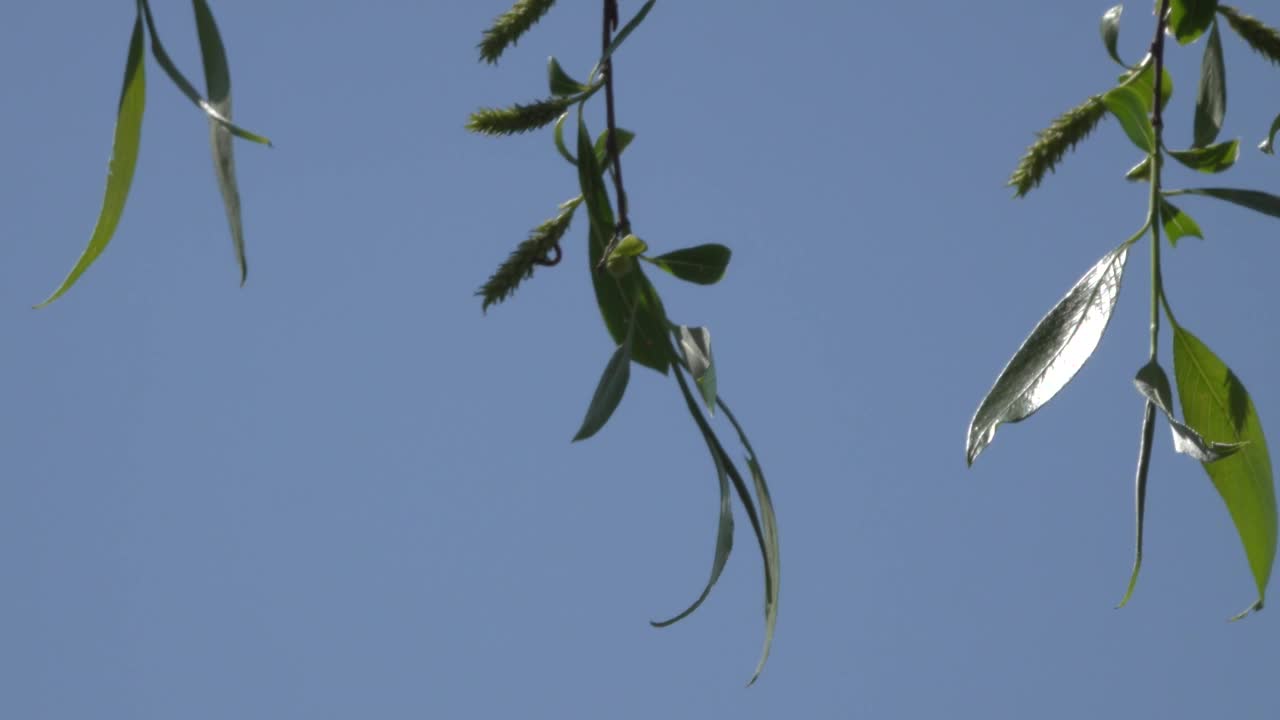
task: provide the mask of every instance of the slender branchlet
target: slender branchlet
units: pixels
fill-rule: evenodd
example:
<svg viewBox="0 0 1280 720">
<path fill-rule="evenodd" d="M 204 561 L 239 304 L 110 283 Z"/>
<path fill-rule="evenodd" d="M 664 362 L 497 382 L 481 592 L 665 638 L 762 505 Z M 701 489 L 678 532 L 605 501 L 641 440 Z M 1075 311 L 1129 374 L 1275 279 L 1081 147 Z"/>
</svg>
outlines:
<svg viewBox="0 0 1280 720">
<path fill-rule="evenodd" d="M 1067 111 L 1053 121 L 1048 128 L 1038 133 L 1036 141 L 1029 147 L 1012 174 L 1007 184 L 1015 188 L 1015 197 L 1022 197 L 1040 184 L 1046 174 L 1053 171 L 1058 162 L 1081 141 L 1087 137 L 1106 115 L 1106 108 L 1100 95 L 1095 95 L 1079 105 Z"/>
<path fill-rule="evenodd" d="M 601 71 L 605 87 L 607 132 L 607 148 L 615 190 L 618 212 L 616 235 L 621 238 L 630 232 L 627 197 L 624 189 L 620 159 L 620 150 L 618 142 L 614 93 L 614 67 L 612 55 L 604 61 Z M 603 17 L 602 54 L 607 53 L 618 25 L 619 15 L 617 0 L 603 0 Z"/>
<path fill-rule="evenodd" d="M 518 104 L 504 108 L 483 108 L 471 114 L 466 125 L 466 129 L 473 132 L 489 135 L 509 135 L 527 132 L 545 127 L 553 123 L 571 106 L 581 98 L 576 96 L 543 99 L 527 104 Z"/>
<path fill-rule="evenodd" d="M 522 281 L 531 277 L 537 265 L 555 265 L 561 256 L 560 241 L 569 228 L 574 213 L 581 200 L 580 196 L 563 204 L 559 215 L 544 222 L 531 231 L 528 238 L 520 243 L 508 258 L 475 294 L 483 297 L 482 312 L 491 305 L 499 303 L 511 296 Z"/>
<path fill-rule="evenodd" d="M 542 18 L 554 6 L 555 0 L 518 0 L 510 9 L 495 19 L 493 25 L 483 33 L 482 39 L 478 46 L 482 60 L 491 64 L 496 63 L 505 50 L 516 43 L 520 37 Z"/>
<path fill-rule="evenodd" d="M 1232 6 L 1218 5 L 1218 11 L 1227 21 L 1230 26 L 1250 47 L 1273 63 L 1280 64 L 1280 30 L 1268 26 L 1259 20 L 1241 12 Z"/>
</svg>

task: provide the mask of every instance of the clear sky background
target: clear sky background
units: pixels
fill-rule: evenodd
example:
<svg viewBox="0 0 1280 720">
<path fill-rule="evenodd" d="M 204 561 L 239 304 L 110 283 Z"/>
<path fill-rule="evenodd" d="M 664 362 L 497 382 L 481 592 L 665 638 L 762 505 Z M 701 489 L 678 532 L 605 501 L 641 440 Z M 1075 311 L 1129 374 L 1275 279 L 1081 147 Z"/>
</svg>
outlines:
<svg viewBox="0 0 1280 720">
<path fill-rule="evenodd" d="M 624 163 L 635 227 L 656 251 L 720 241 L 735 250 L 725 281 L 707 289 L 656 276 L 673 319 L 712 328 L 721 389 L 747 427 L 773 487 L 784 553 L 781 610 L 773 658 L 756 687 L 744 689 L 761 643 L 762 568 L 741 512 L 737 550 L 713 596 L 692 618 L 664 631 L 647 626 L 696 597 L 711 561 L 717 505 L 715 473 L 672 379 L 637 368 L 623 405 L 600 436 L 570 445 L 611 348 L 585 272 L 585 223 L 574 224 L 562 266 L 545 270 L 485 317 L 473 292 L 530 228 L 577 192 L 575 172 L 555 155 L 549 132 L 507 139 L 470 136 L 462 128 L 470 110 L 543 96 L 548 54 L 582 77 L 598 51 L 598 2 L 566 0 L 494 68 L 476 62 L 475 42 L 506 2 L 214 2 L 232 65 L 237 120 L 275 139 L 276 149 L 237 145 L 251 277 L 240 290 L 201 117 L 150 61 L 142 152 L 129 206 L 113 244 L 74 290 L 46 310 L 32 311 L 78 258 L 97 214 L 132 15 L 131 3 L 11 3 L 0 26 L 0 66 L 7 90 L 0 226 L 0 399 L 0 716 L 8 718 L 227 718 L 736 717 L 1016 718 L 1273 716 L 1280 701 L 1280 610 L 1226 623 L 1255 597 L 1252 579 L 1228 514 L 1197 463 L 1173 454 L 1167 430 L 1156 433 L 1144 573 L 1132 604 L 1116 611 L 1132 561 L 1132 480 L 1143 405 L 1130 380 L 1147 355 L 1147 251 L 1133 255 L 1117 313 L 1096 355 L 1067 390 L 1027 423 L 1005 427 L 972 470 L 965 470 L 962 437 L 979 400 L 1033 325 L 1097 259 L 1143 223 L 1147 189 L 1120 179 L 1138 155 L 1110 120 L 1030 198 L 1014 202 L 1004 182 L 1035 130 L 1116 78 L 1096 32 L 1107 3 L 661 2 L 617 57 L 619 122 L 639 134 Z M 1227 361 L 1250 389 L 1276 452 L 1280 442 L 1280 380 L 1275 373 L 1280 223 L 1235 207 L 1191 197 L 1181 203 L 1208 235 L 1166 254 L 1166 286 L 1180 320 Z M 1166 183 L 1280 189 L 1280 161 L 1252 150 L 1279 108 L 1280 72 L 1224 34 L 1231 100 L 1224 134 L 1245 140 L 1241 164 L 1221 179 L 1170 167 Z M 1188 145 L 1200 46 L 1170 50 L 1176 89 L 1166 136 L 1171 147 Z M 166 46 L 191 78 L 202 75 L 189 3 L 154 2 Z M 1135 61 L 1149 40 L 1152 20 L 1145 1 L 1124 17 L 1121 51 Z M 1255 0 L 1241 6 L 1280 26 L 1276 8 Z"/>
</svg>

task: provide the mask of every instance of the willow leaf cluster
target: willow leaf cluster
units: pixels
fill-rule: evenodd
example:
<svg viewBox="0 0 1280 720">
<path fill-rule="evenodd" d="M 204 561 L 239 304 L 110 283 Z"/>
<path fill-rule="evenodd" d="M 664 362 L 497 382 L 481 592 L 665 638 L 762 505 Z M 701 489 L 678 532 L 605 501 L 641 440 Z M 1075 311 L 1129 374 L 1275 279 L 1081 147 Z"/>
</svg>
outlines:
<svg viewBox="0 0 1280 720">
<path fill-rule="evenodd" d="M 232 137 L 270 146 L 268 138 L 242 128 L 231 121 L 231 82 L 225 47 L 207 0 L 192 0 L 206 83 L 206 92 L 203 96 L 178 68 L 163 46 L 148 0 L 135 0 L 135 15 L 119 102 L 103 205 L 87 246 L 70 272 L 50 296 L 36 307 L 43 307 L 67 292 L 104 251 L 114 235 L 128 198 L 140 146 L 142 121 L 146 103 L 146 70 L 144 58 L 149 38 L 153 58 L 179 91 L 207 116 L 216 178 L 226 212 L 242 286 L 247 277 L 240 199 L 235 171 Z"/>
<path fill-rule="evenodd" d="M 1166 188 L 1164 170 L 1180 165 L 1197 174 L 1222 174 L 1240 160 L 1240 139 L 1219 140 L 1227 110 L 1227 76 L 1218 16 L 1254 50 L 1273 62 L 1280 61 L 1280 35 L 1255 18 L 1212 0 L 1161 0 L 1157 3 L 1155 37 L 1146 56 L 1136 65 L 1125 64 L 1117 48 L 1123 5 L 1105 12 L 1100 27 L 1105 50 L 1124 70 L 1117 85 L 1062 116 L 1046 129 L 1018 165 L 1011 181 L 1020 197 L 1039 184 L 1045 174 L 1106 115 L 1113 116 L 1141 156 L 1124 177 L 1150 185 L 1145 218 L 1138 230 L 1100 258 L 1041 320 L 1006 365 L 976 411 L 967 433 L 966 459 L 971 465 L 989 444 L 1002 424 L 1022 421 L 1040 409 L 1071 381 L 1099 345 L 1118 300 L 1126 266 L 1135 245 L 1150 235 L 1151 276 L 1149 354 L 1133 380 L 1143 404 L 1135 485 L 1135 553 L 1129 581 L 1120 606 L 1133 596 L 1142 563 L 1147 489 L 1154 428 L 1161 417 L 1169 427 L 1175 451 L 1200 463 L 1226 505 L 1238 533 L 1257 589 L 1257 598 L 1238 618 L 1262 608 L 1277 549 L 1277 508 L 1270 456 L 1258 413 L 1242 381 L 1199 337 L 1177 321 L 1162 272 L 1162 232 L 1173 248 L 1181 237 L 1206 237 L 1199 224 L 1172 198 L 1205 197 L 1280 218 L 1280 196 L 1257 190 L 1222 187 Z M 1184 47 L 1200 41 L 1204 45 L 1193 115 L 1193 138 L 1189 148 L 1171 149 L 1165 144 L 1163 119 L 1174 81 L 1165 68 L 1166 37 Z M 1172 336 L 1173 383 L 1161 362 L 1160 321 L 1167 320 Z M 1278 117 L 1260 148 L 1269 153 L 1280 122 Z"/>
<path fill-rule="evenodd" d="M 470 116 L 466 128 L 485 135 L 511 135 L 554 125 L 553 140 L 556 151 L 572 168 L 580 194 L 562 205 L 557 215 L 535 227 L 479 289 L 483 311 L 505 300 L 541 266 L 558 266 L 563 254 L 561 244 L 580 208 L 586 213 L 587 252 L 585 260 L 603 322 L 616 346 L 600 376 L 574 441 L 589 439 L 603 429 L 619 406 L 630 383 L 633 363 L 674 378 L 690 414 L 709 451 L 721 495 L 711 573 L 700 594 L 685 610 L 652 625 L 662 628 L 685 618 L 703 604 L 722 573 L 733 547 L 735 495 L 752 527 L 764 566 L 765 644 L 751 681 L 757 679 L 768 657 L 776 623 L 781 571 L 776 517 L 761 464 L 744 431 L 719 390 L 709 328 L 671 322 L 658 291 L 645 272 L 646 264 L 682 281 L 712 286 L 724 276 L 732 255 L 728 247 L 713 243 L 655 253 L 633 230 L 622 173 L 622 156 L 635 134 L 616 125 L 613 65 L 617 52 L 653 9 L 656 0 L 646 1 L 626 23 L 621 25 L 617 0 L 602 0 L 603 31 L 599 58 L 582 83 L 573 77 L 552 57 L 546 66 L 550 97 L 533 103 L 481 109 Z M 549 10 L 552 3 L 521 0 L 494 22 L 479 44 L 481 59 L 491 63 Z M 745 452 L 746 474 L 741 471 L 712 426 L 717 408 L 735 432 Z M 584 106 L 603 89 L 607 127 L 593 136 L 584 117 Z"/>
</svg>

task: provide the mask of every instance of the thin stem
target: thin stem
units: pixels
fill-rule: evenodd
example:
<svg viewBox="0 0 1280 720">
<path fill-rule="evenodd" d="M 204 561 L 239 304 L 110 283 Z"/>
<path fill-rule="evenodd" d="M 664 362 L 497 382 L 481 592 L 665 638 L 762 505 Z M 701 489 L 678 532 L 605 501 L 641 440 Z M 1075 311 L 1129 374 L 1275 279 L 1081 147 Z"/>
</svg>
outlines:
<svg viewBox="0 0 1280 720">
<path fill-rule="evenodd" d="M 615 236 L 626 236 L 630 231 L 627 200 L 624 189 L 617 134 L 614 92 L 613 59 L 611 54 L 604 62 L 601 68 L 605 86 L 607 125 L 606 145 L 612 167 L 611 174 L 614 182 L 618 213 L 618 218 Z M 613 33 L 617 30 L 619 19 L 617 0 L 603 0 L 603 19 L 602 54 L 606 53 L 612 41 Z"/>
<path fill-rule="evenodd" d="M 1170 0 L 1161 0 L 1158 12 L 1155 35 L 1150 50 L 1154 60 L 1155 79 L 1153 83 L 1152 116 L 1151 120 L 1155 136 L 1154 148 L 1150 157 L 1151 168 L 1149 172 L 1150 196 L 1148 216 L 1151 223 L 1152 242 L 1151 251 L 1151 293 L 1150 326 L 1150 360 L 1157 358 L 1160 316 L 1160 300 L 1163 294 L 1160 260 L 1160 193 L 1163 117 L 1161 100 L 1164 69 L 1165 30 Z"/>
</svg>

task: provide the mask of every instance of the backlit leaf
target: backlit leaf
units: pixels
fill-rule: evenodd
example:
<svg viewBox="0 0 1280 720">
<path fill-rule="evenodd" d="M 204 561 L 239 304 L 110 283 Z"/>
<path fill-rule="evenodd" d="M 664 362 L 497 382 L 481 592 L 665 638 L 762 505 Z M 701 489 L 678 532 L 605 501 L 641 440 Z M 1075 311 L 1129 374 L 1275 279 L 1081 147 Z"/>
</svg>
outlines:
<svg viewBox="0 0 1280 720">
<path fill-rule="evenodd" d="M 1195 40 L 1208 29 L 1213 20 L 1214 14 L 1218 4 L 1217 0 L 1172 0 L 1168 22 L 1168 28 L 1180 44 L 1189 44 Z"/>
<path fill-rule="evenodd" d="M 1100 31 L 1104 45 L 1109 55 L 1114 61 L 1122 66 L 1128 67 L 1119 56 L 1117 47 L 1120 21 L 1123 10 L 1123 5 L 1116 5 L 1105 12 L 1102 17 L 1100 25 Z"/>
<path fill-rule="evenodd" d="M 1164 231 L 1169 242 L 1175 246 L 1178 240 L 1187 236 L 1203 239 L 1203 235 L 1198 225 L 1189 215 L 1173 204 L 1161 198 L 1161 220 Z"/>
<path fill-rule="evenodd" d="M 1138 148 L 1149 154 L 1154 151 L 1155 137 L 1147 109 L 1139 92 L 1131 87 L 1121 86 L 1108 91 L 1102 98 L 1107 109 L 1121 124 L 1126 134 Z"/>
<path fill-rule="evenodd" d="M 1164 191 L 1165 196 L 1188 195 L 1197 195 L 1211 197 L 1235 204 L 1261 213 L 1280 218 L 1280 197 L 1265 192 L 1230 188 L 1192 188 Z"/>
<path fill-rule="evenodd" d="M 1227 142 L 1185 150 L 1171 150 L 1167 152 L 1186 167 L 1205 173 L 1219 173 L 1228 169 L 1237 161 L 1239 154 L 1239 140 L 1232 140 Z"/>
</svg>

